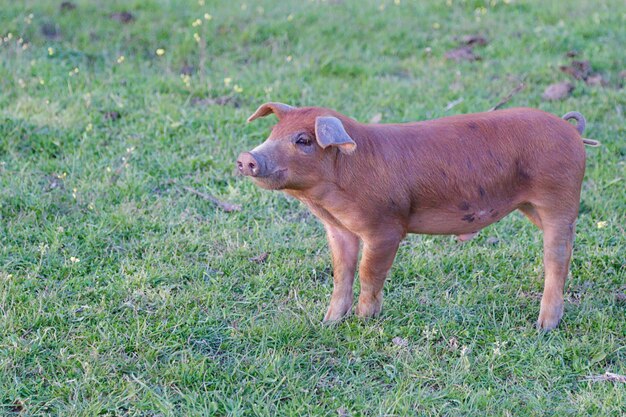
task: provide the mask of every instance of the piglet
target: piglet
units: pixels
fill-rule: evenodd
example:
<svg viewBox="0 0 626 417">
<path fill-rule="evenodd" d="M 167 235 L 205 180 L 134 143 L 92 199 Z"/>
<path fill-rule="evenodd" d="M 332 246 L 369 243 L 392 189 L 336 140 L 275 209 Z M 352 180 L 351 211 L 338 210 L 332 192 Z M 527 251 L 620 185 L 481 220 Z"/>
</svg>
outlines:
<svg viewBox="0 0 626 417">
<path fill-rule="evenodd" d="M 584 144 L 597 145 L 596 141 L 581 138 L 586 122 L 579 112 L 571 112 L 560 118 L 537 109 L 519 108 L 453 116 L 433 120 L 399 124 L 363 124 L 328 108 L 314 107 L 297 108 L 279 103 L 265 103 L 248 118 L 249 122 L 272 113 L 279 119 L 267 140 L 249 152 L 242 152 L 237 159 L 238 170 L 262 188 L 283 191 L 306 204 L 324 225 L 332 254 L 334 274 L 334 288 L 324 322 L 339 320 L 351 311 L 353 300 L 353 285 L 361 241 L 363 250 L 359 268 L 361 290 L 355 312 L 360 318 L 380 315 L 383 298 L 383 285 L 400 243 L 407 233 L 455 235 L 461 240 L 472 239 L 480 230 L 518 209 L 543 232 L 545 281 L 537 327 L 547 330 L 556 328 L 563 314 L 563 290 L 569 268 L 586 158 Z M 576 119 L 577 125 L 568 124 L 567 119 Z"/>
</svg>

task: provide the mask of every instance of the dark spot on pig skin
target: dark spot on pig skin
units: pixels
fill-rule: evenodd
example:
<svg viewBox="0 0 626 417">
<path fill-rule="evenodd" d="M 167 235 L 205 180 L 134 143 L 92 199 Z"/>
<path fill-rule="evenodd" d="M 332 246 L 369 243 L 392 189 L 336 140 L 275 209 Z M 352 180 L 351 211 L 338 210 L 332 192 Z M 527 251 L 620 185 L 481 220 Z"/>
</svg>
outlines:
<svg viewBox="0 0 626 417">
<path fill-rule="evenodd" d="M 470 213 L 472 214 L 468 214 L 462 217 L 462 220 L 467 222 L 470 223 L 474 221 L 475 219 L 475 213 Z"/>
<path fill-rule="evenodd" d="M 468 126 L 469 129 L 474 130 L 478 128 L 478 125 L 474 122 L 469 122 L 467 126 Z"/>
<path fill-rule="evenodd" d="M 498 216 L 499 212 L 496 210 L 492 209 L 490 210 L 491 216 L 491 218 L 496 218 Z"/>
<path fill-rule="evenodd" d="M 470 158 L 468 158 L 466 162 L 467 164 L 467 168 L 471 170 L 473 169 L 473 166 Z"/>
<path fill-rule="evenodd" d="M 481 198 L 483 198 L 485 195 L 485 191 L 483 187 L 481 186 L 479 186 L 478 190 Z"/>
<path fill-rule="evenodd" d="M 529 180 L 530 180 L 530 176 L 524 167 L 519 159 L 515 160 L 517 174 L 520 180 L 525 182 Z"/>
<path fill-rule="evenodd" d="M 442 178 L 447 179 L 447 175 L 445 171 L 443 170 L 439 171 L 441 172 Z"/>
<path fill-rule="evenodd" d="M 458 206 L 459 209 L 465 211 L 465 210 L 469 210 L 470 206 L 470 204 L 466 201 L 462 201 Z"/>
</svg>

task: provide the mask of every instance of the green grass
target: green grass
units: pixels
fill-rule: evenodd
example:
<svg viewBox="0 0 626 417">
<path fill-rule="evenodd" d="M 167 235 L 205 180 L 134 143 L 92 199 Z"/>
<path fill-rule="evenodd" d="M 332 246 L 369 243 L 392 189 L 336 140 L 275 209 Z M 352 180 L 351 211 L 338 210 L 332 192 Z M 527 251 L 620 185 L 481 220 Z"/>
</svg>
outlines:
<svg viewBox="0 0 626 417">
<path fill-rule="evenodd" d="M 625 93 L 619 73 L 626 68 L 626 8 L 621 0 L 555 2 L 454 0 L 437 2 L 267 0 L 259 2 L 140 0 L 103 2 L 75 0 L 76 10 L 61 11 L 57 0 L 0 1 L 0 93 L 0 414 L 84 416 L 105 415 L 153 416 L 232 415 L 498 415 L 622 415 L 626 410 L 626 384 L 587 381 L 585 377 L 611 372 L 626 375 L 626 288 Z M 266 138 L 272 118 L 247 125 L 244 119 L 263 101 L 328 106 L 365 122 L 380 112 L 383 122 L 409 121 L 489 109 L 522 79 L 528 85 L 507 106 L 534 106 L 559 115 L 575 109 L 588 119 L 587 136 L 602 141 L 603 147 L 589 150 L 571 277 L 567 282 L 565 316 L 558 330 L 543 335 L 534 329 L 542 288 L 541 233 L 515 212 L 463 246 L 449 237 L 410 236 L 401 248 L 385 288 L 384 315 L 365 322 L 352 317 L 331 328 L 320 324 L 332 289 L 330 257 L 321 225 L 299 202 L 259 189 L 233 173 L 235 156 Z M 575 50 L 609 81 L 605 88 L 574 81 L 575 92 L 564 101 L 546 102 L 540 96 L 549 84 L 569 79 L 557 67 L 569 64 L 568 50 Z M 443 58 L 461 35 L 484 33 L 490 44 L 475 49 L 482 61 L 456 63 Z M 243 206 L 241 211 L 227 213 L 185 190 L 184 185 Z M 125 25 L 109 18 L 110 13 L 130 10 L 137 20 Z M 59 32 L 55 39 L 47 39 L 41 28 L 45 24 Z M 248 260 L 265 252 L 270 254 L 265 264 Z M 194 68 L 188 80 L 179 74 L 184 66 Z M 448 103 L 461 99 L 461 103 L 446 111 Z"/>
</svg>

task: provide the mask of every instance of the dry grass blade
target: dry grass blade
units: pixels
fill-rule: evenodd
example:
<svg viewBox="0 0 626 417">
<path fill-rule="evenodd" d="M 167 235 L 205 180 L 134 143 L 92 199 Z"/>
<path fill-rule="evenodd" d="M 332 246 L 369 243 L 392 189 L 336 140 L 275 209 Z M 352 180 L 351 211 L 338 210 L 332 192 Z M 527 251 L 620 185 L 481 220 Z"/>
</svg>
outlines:
<svg viewBox="0 0 626 417">
<path fill-rule="evenodd" d="M 603 381 L 611 382 L 615 382 L 626 383 L 626 376 L 612 373 L 610 372 L 605 372 L 605 374 L 599 375 L 594 375 L 586 377 L 585 380 L 591 381 L 594 382 L 605 382 Z"/>
<path fill-rule="evenodd" d="M 249 261 L 256 263 L 261 264 L 265 262 L 269 256 L 269 253 L 265 252 L 258 255 L 254 257 L 250 258 L 249 257 Z"/>
<path fill-rule="evenodd" d="M 512 91 L 493 107 L 488 110 L 489 111 L 494 111 L 498 109 L 511 100 L 512 97 L 517 94 L 525 88 L 525 84 L 524 83 L 520 83 L 517 87 L 515 87 Z"/>
<path fill-rule="evenodd" d="M 199 191 L 191 187 L 187 186 L 182 186 L 183 189 L 201 198 L 214 204 L 223 210 L 227 212 L 240 211 L 242 206 L 225 202 L 222 201 L 212 195 Z"/>
</svg>

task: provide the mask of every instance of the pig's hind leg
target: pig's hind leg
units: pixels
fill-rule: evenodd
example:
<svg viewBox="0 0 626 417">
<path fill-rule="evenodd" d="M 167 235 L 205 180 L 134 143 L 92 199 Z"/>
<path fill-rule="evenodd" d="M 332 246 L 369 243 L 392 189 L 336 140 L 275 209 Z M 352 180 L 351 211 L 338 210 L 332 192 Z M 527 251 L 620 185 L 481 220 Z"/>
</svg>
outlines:
<svg viewBox="0 0 626 417">
<path fill-rule="evenodd" d="M 577 206 L 567 210 L 562 207 L 556 208 L 537 207 L 535 213 L 539 221 L 539 226 L 543 229 L 544 235 L 544 260 L 545 278 L 544 287 L 537 327 L 544 330 L 551 330 L 557 327 L 562 317 L 564 304 L 563 299 L 564 286 L 568 274 L 572 253 L 577 213 Z"/>
<path fill-rule="evenodd" d="M 359 249 L 359 238 L 351 232 L 331 225 L 325 224 L 328 240 L 331 251 L 333 263 L 333 278 L 334 286 L 329 307 L 323 321 L 330 322 L 339 320 L 349 313 L 351 309 L 353 300 L 353 285 L 357 264 Z"/>
</svg>

